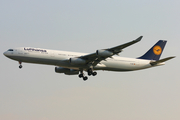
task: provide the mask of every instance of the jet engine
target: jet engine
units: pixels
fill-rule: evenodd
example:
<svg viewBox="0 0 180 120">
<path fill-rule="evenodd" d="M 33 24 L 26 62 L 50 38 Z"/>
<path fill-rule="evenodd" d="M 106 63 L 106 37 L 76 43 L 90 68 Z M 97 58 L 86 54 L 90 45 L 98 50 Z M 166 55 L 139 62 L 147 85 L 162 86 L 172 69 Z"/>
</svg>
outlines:
<svg viewBox="0 0 180 120">
<path fill-rule="evenodd" d="M 86 61 L 80 58 L 70 58 L 69 60 L 71 64 L 77 64 L 81 65 L 86 63 Z"/>
<path fill-rule="evenodd" d="M 79 74 L 79 71 L 77 70 L 71 69 L 60 67 L 55 67 L 55 72 L 58 73 L 63 73 L 67 75 L 75 75 Z"/>
<path fill-rule="evenodd" d="M 113 52 L 111 52 L 107 50 L 97 50 L 96 53 L 97 56 L 105 57 L 109 57 L 113 55 Z"/>
</svg>

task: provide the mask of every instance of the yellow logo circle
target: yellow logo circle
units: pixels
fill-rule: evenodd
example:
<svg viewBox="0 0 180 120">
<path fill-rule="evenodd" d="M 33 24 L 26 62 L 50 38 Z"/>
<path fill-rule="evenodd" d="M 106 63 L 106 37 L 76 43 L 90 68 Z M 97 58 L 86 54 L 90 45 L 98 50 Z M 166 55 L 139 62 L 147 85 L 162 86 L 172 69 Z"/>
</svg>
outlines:
<svg viewBox="0 0 180 120">
<path fill-rule="evenodd" d="M 154 54 L 159 55 L 160 55 L 162 51 L 161 47 L 157 45 L 158 46 L 154 46 L 153 50 Z"/>
</svg>

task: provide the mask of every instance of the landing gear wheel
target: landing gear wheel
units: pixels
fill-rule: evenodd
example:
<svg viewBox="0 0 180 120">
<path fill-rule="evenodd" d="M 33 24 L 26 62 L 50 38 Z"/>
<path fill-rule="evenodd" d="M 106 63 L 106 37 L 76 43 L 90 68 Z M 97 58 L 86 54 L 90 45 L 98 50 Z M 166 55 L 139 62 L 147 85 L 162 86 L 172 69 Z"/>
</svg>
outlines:
<svg viewBox="0 0 180 120">
<path fill-rule="evenodd" d="M 19 62 L 19 67 L 21 70 L 22 66 L 21 64 L 23 63 L 20 61 Z"/>
<path fill-rule="evenodd" d="M 79 78 L 82 78 L 83 76 L 83 74 L 79 74 Z"/>
<path fill-rule="evenodd" d="M 92 75 L 95 76 L 97 75 L 97 72 L 93 72 Z"/>
<path fill-rule="evenodd" d="M 84 82 L 85 81 L 89 78 L 86 76 L 84 76 L 83 71 L 80 71 L 79 78 L 83 78 Z"/>
<path fill-rule="evenodd" d="M 89 72 L 88 71 L 88 75 L 91 76 L 93 74 Z"/>
<path fill-rule="evenodd" d="M 83 80 L 85 81 L 89 78 L 86 76 L 82 78 L 84 79 Z"/>
<path fill-rule="evenodd" d="M 22 65 L 19 65 L 20 70 L 22 67 Z"/>
</svg>

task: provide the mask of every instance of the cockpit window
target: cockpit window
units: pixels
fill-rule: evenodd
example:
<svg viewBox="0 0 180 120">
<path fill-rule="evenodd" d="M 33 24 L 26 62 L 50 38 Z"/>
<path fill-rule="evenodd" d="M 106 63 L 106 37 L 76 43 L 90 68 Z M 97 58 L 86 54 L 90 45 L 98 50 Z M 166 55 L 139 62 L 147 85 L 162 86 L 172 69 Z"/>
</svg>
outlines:
<svg viewBox="0 0 180 120">
<path fill-rule="evenodd" d="M 13 49 L 9 49 L 8 51 L 13 51 Z"/>
</svg>

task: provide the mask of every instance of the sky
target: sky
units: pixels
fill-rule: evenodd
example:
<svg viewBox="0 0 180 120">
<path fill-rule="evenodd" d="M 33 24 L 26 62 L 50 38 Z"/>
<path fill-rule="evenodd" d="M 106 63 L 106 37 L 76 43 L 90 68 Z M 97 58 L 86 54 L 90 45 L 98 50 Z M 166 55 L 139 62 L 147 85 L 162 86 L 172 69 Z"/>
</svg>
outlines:
<svg viewBox="0 0 180 120">
<path fill-rule="evenodd" d="M 176 120 L 180 119 L 179 110 L 180 112 L 180 88 L 179 73 L 180 67 L 179 60 L 180 16 L 180 0 L 174 0 L 120 0 L 50 0 L 52 1 L 44 0 L 0 0 L 0 68 L 0 119 L 3 120 L 93 120 L 170 120 Z M 172 56 L 176 56 L 176 58 L 166 62 L 166 65 L 149 69 L 131 72 L 118 72 L 98 71 L 97 77 L 90 77 L 86 82 L 76 76 L 71 76 L 55 73 L 53 66 L 23 63 L 23 67 L 20 71 L 18 62 L 6 58 L 3 54 L 7 49 L 26 46 L 59 50 L 92 53 L 99 49 L 113 47 L 128 42 L 137 38 L 142 35 L 144 37 L 140 42 L 124 49 L 120 56 L 136 58 L 142 55 L 159 40 L 168 40 L 161 58 Z"/>
</svg>

